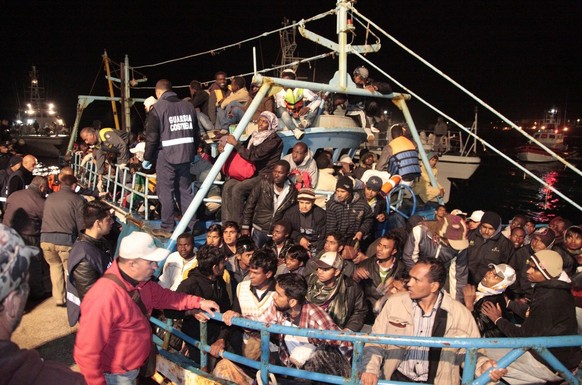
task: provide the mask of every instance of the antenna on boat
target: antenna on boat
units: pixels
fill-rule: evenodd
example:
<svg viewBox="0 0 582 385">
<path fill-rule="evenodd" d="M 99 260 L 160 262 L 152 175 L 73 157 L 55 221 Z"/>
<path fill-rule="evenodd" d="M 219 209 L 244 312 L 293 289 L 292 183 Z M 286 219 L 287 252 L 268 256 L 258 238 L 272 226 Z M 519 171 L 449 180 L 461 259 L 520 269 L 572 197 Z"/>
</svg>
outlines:
<svg viewBox="0 0 582 385">
<path fill-rule="evenodd" d="M 257 63 L 256 48 L 257 47 L 253 46 L 253 74 L 254 72 L 253 78 L 257 76 L 258 72 L 257 67 Z"/>
</svg>

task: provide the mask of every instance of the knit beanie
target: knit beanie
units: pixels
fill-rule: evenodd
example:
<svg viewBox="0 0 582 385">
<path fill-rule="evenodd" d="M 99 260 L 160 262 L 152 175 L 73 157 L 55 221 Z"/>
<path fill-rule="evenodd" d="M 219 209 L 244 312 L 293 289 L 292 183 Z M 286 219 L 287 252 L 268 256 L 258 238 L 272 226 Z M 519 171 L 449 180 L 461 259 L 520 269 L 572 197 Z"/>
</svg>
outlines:
<svg viewBox="0 0 582 385">
<path fill-rule="evenodd" d="M 536 230 L 533 235 L 534 237 L 538 237 L 546 247 L 547 248 L 551 247 L 552 243 L 553 243 L 555 238 L 555 234 L 553 230 L 551 228 L 547 227 L 543 227 Z"/>
<path fill-rule="evenodd" d="M 496 230 L 500 227 L 501 223 L 501 218 L 498 214 L 494 212 L 486 211 L 483 215 L 481 219 L 481 224 L 485 223 L 490 225 Z"/>
<path fill-rule="evenodd" d="M 557 252 L 550 250 L 545 249 L 537 252 L 529 258 L 535 263 L 537 268 L 547 280 L 559 277 L 563 270 L 563 261 L 561 256 Z"/>
<path fill-rule="evenodd" d="M 336 189 L 341 189 L 345 190 L 349 192 L 353 192 L 353 182 L 351 178 L 347 176 L 342 176 L 338 178 L 338 181 L 336 185 Z"/>
</svg>

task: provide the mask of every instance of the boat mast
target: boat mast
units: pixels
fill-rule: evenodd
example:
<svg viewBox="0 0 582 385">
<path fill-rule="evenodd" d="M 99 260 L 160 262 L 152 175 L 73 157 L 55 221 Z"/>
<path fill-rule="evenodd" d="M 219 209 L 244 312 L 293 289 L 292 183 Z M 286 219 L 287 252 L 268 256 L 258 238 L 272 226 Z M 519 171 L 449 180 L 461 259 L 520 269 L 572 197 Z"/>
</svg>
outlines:
<svg viewBox="0 0 582 385">
<path fill-rule="evenodd" d="M 114 92 L 113 85 L 111 77 L 111 73 L 107 51 L 104 51 L 103 59 L 107 76 L 109 93 L 111 98 L 115 97 Z M 113 116 L 115 125 L 115 128 L 119 130 L 120 128 L 118 115 L 116 102 L 113 99 L 111 100 Z"/>
</svg>

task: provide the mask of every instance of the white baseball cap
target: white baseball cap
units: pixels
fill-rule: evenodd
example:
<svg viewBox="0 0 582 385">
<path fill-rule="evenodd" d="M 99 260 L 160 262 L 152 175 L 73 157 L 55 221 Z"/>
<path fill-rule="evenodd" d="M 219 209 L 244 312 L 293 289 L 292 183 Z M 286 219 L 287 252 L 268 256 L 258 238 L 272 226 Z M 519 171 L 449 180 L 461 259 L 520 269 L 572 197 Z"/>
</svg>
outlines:
<svg viewBox="0 0 582 385">
<path fill-rule="evenodd" d="M 133 232 L 122 239 L 119 250 L 119 256 L 123 258 L 131 260 L 139 258 L 150 261 L 159 262 L 166 258 L 170 253 L 170 251 L 166 249 L 157 247 L 152 236 L 143 232 Z"/>
<path fill-rule="evenodd" d="M 475 222 L 481 222 L 481 220 L 484 214 L 484 211 L 480 210 L 477 210 L 472 212 L 471 216 L 467 218 L 469 220 Z"/>
</svg>

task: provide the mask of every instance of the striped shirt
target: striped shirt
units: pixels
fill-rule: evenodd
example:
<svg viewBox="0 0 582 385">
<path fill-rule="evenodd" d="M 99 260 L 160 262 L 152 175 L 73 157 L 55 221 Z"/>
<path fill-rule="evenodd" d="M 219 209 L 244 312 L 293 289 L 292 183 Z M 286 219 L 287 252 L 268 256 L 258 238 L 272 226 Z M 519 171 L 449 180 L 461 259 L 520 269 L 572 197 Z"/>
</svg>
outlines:
<svg viewBox="0 0 582 385">
<path fill-rule="evenodd" d="M 429 365 L 428 357 L 429 351 L 429 347 L 412 347 L 406 351 L 403 359 L 400 363 L 397 370 L 407 377 L 414 381 L 428 381 Z M 426 337 L 431 337 L 433 327 L 437 311 L 440 307 L 443 297 L 442 291 L 440 292 L 433 308 L 430 313 L 425 314 L 417 301 L 413 301 L 413 336 Z"/>
</svg>

